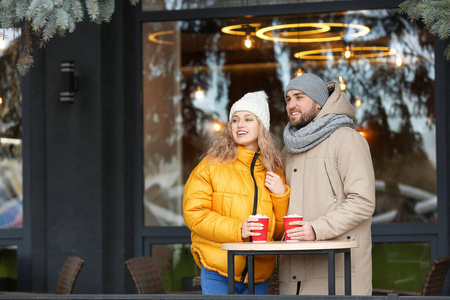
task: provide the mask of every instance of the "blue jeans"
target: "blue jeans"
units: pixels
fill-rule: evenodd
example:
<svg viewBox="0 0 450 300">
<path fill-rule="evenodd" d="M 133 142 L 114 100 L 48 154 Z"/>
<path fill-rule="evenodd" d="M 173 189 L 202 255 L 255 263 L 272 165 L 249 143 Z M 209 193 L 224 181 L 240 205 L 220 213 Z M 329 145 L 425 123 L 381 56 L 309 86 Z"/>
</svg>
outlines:
<svg viewBox="0 0 450 300">
<path fill-rule="evenodd" d="M 202 292 L 204 295 L 211 294 L 228 294 L 228 281 L 227 277 L 223 276 L 218 273 L 214 271 L 207 270 L 202 265 L 201 272 L 201 280 Z M 266 281 L 259 283 L 255 284 L 255 294 L 263 295 L 268 294 L 269 280 L 268 278 Z M 248 294 L 248 285 L 240 282 L 235 281 L 235 294 Z"/>
</svg>

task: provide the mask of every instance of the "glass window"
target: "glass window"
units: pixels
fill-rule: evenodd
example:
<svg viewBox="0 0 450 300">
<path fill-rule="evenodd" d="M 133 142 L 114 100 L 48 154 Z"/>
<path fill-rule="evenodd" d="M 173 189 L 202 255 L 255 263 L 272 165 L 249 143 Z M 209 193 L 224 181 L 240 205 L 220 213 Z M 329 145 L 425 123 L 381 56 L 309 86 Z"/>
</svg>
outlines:
<svg viewBox="0 0 450 300">
<path fill-rule="evenodd" d="M 2 29 L 0 39 L 0 228 L 22 228 L 22 201 L 23 197 L 22 186 L 22 117 L 21 104 L 22 100 L 21 89 L 21 78 L 16 67 L 16 63 L 20 48 L 14 44 L 20 40 L 20 32 L 16 30 Z"/>
<path fill-rule="evenodd" d="M 214 136 L 225 125 L 230 105 L 249 91 L 265 90 L 268 94 L 271 113 L 271 130 L 283 148 L 282 134 L 287 122 L 283 90 L 289 80 L 298 72 L 313 72 L 328 81 L 338 81 L 349 97 L 356 110 L 356 129 L 365 136 L 371 148 L 376 177 L 377 205 L 373 223 L 437 222 L 434 87 L 434 39 L 432 35 L 399 15 L 396 9 L 378 10 L 281 16 L 143 23 L 143 72 L 144 168 L 145 188 L 144 194 L 145 226 L 184 226 L 181 203 L 184 184 Z"/>
<path fill-rule="evenodd" d="M 233 7 L 254 6 L 263 5 L 286 4 L 293 4 L 309 2 L 319 2 L 330 1 L 328 0 L 197 0 L 193 1 L 171 0 L 154 0 L 150 1 L 142 0 L 142 11 L 165 10 L 171 10 L 194 9 L 198 9 L 224 7 Z"/>
<path fill-rule="evenodd" d="M 159 271 L 161 275 L 165 291 L 191 291 L 200 290 L 199 286 L 193 286 L 193 278 L 199 276 L 200 276 L 200 270 L 196 264 L 190 250 L 190 244 L 154 244 L 151 248 L 151 255 L 154 259 Z"/>
<path fill-rule="evenodd" d="M 17 246 L 0 246 L 0 291 L 17 291 Z"/>
<path fill-rule="evenodd" d="M 376 289 L 381 289 L 416 292 L 421 293 L 430 267 L 430 247 L 429 243 L 376 243 L 373 247 L 373 287 Z"/>
</svg>

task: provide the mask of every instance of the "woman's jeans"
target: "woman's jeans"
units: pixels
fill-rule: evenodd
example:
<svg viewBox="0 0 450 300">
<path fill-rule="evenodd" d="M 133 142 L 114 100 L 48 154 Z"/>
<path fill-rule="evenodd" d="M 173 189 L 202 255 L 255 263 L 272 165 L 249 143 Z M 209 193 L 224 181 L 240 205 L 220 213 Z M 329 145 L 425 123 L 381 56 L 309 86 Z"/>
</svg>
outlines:
<svg viewBox="0 0 450 300">
<path fill-rule="evenodd" d="M 207 270 L 202 265 L 201 272 L 201 280 L 202 292 L 204 295 L 211 294 L 228 294 L 228 281 L 227 277 L 225 277 L 214 271 Z M 259 283 L 255 284 L 255 294 L 263 295 L 268 294 L 269 280 L 268 278 L 266 281 Z M 248 285 L 240 282 L 235 281 L 235 294 L 248 294 Z"/>
</svg>

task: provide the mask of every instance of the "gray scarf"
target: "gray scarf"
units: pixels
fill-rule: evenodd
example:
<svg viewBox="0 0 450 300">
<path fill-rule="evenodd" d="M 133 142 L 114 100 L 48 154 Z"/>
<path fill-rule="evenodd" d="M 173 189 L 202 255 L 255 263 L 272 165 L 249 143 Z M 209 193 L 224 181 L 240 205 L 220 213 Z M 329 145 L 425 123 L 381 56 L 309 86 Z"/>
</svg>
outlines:
<svg viewBox="0 0 450 300">
<path fill-rule="evenodd" d="M 345 115 L 330 114 L 310 123 L 306 126 L 299 129 L 293 127 L 288 123 L 284 131 L 284 141 L 286 149 L 289 153 L 300 153 L 312 148 L 327 138 L 332 133 L 339 128 L 344 126 L 353 127 L 353 120 Z"/>
</svg>

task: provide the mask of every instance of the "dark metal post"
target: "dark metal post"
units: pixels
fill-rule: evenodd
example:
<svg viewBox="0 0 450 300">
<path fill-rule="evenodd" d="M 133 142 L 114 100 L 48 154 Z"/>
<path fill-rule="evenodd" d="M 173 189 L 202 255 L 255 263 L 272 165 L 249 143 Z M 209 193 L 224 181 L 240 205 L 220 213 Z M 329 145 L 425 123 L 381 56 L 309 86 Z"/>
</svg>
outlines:
<svg viewBox="0 0 450 300">
<path fill-rule="evenodd" d="M 228 294 L 234 294 L 235 287 L 234 280 L 234 252 L 229 250 L 228 253 Z"/>
<path fill-rule="evenodd" d="M 333 250 L 328 250 L 328 283 L 329 295 L 335 295 L 335 251 Z"/>
<path fill-rule="evenodd" d="M 254 255 L 249 255 L 247 256 L 248 266 L 248 294 L 255 294 L 254 281 L 255 280 L 254 275 Z"/>
<path fill-rule="evenodd" d="M 351 295 L 351 261 L 350 252 L 351 250 L 350 249 L 344 253 L 344 257 L 345 277 L 345 295 Z"/>
</svg>

